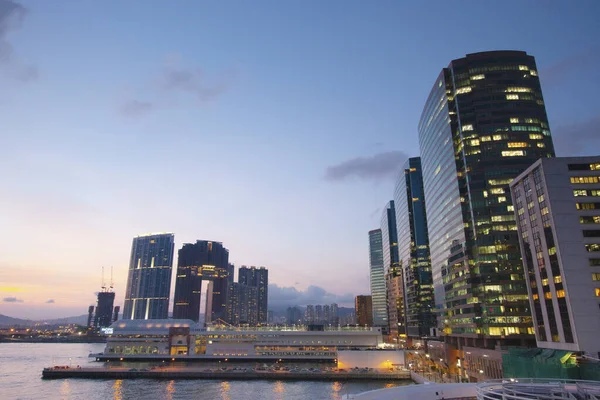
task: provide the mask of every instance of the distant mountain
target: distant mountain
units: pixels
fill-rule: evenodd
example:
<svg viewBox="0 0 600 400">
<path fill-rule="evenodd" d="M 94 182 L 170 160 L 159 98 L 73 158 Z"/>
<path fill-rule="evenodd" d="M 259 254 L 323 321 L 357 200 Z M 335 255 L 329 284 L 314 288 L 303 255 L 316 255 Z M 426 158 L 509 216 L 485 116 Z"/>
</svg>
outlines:
<svg viewBox="0 0 600 400">
<path fill-rule="evenodd" d="M 58 325 L 70 324 L 87 325 L 87 315 L 74 316 L 56 319 L 40 320 L 35 320 L 23 319 L 15 318 L 0 314 L 0 327 L 28 326 L 32 326 L 37 324 Z"/>
</svg>

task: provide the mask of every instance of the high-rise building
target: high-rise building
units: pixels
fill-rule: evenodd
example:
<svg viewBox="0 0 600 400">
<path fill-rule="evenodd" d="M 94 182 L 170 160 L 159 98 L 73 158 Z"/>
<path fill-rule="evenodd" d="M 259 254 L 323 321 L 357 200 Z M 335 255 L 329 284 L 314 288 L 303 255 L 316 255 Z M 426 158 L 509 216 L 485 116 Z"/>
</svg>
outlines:
<svg viewBox="0 0 600 400">
<path fill-rule="evenodd" d="M 600 302 L 600 196 L 600 156 L 540 159 L 514 180 L 511 184 L 511 188 L 526 278 L 538 347 L 583 352 L 595 358 L 600 355 L 600 342 L 597 335 L 600 330 L 600 310 L 597 306 Z"/>
<path fill-rule="evenodd" d="M 119 318 L 120 306 L 115 306 L 114 309 L 112 320 L 112 322 L 116 322 Z"/>
<path fill-rule="evenodd" d="M 294 325 L 301 324 L 302 322 L 302 314 L 301 310 L 297 307 L 295 306 L 293 307 L 288 307 L 286 311 L 286 323 L 289 325 Z"/>
<path fill-rule="evenodd" d="M 394 200 L 387 203 L 383 211 L 381 219 L 381 229 L 382 239 L 383 259 L 386 287 L 387 309 L 389 334 L 393 338 L 401 334 L 405 334 L 404 301 L 402 274 L 398 257 L 398 244 L 396 218 Z M 398 282 L 395 286 L 391 283 L 396 277 Z M 374 325 L 375 324 L 375 314 L 374 316 Z"/>
<path fill-rule="evenodd" d="M 174 245 L 174 235 L 170 233 L 140 235 L 133 239 L 125 297 L 123 319 L 164 319 L 168 318 L 168 312 Z"/>
<path fill-rule="evenodd" d="M 369 250 L 370 272 L 370 285 L 372 300 L 372 313 L 373 323 L 377 326 L 385 327 L 387 332 L 388 320 L 386 282 L 384 266 L 383 243 L 382 232 L 381 228 L 369 231 Z"/>
<path fill-rule="evenodd" d="M 316 305 L 315 308 L 315 318 L 314 322 L 318 323 L 322 321 L 323 319 L 323 306 L 321 305 Z"/>
<path fill-rule="evenodd" d="M 338 306 L 336 303 L 332 303 L 330 307 L 330 319 L 329 323 L 331 323 L 333 325 L 338 325 L 339 323 L 339 313 Z"/>
<path fill-rule="evenodd" d="M 533 330 L 513 208 L 508 184 L 539 158 L 554 157 L 554 150 L 535 61 L 533 57 L 521 51 L 492 51 L 472 54 L 451 62 L 438 76 L 425 105 L 419 124 L 419 138 L 423 171 L 424 193 L 427 200 L 427 217 L 435 300 L 441 315 L 446 342 L 454 345 L 493 348 L 496 344 L 517 345 L 532 344 Z"/>
<path fill-rule="evenodd" d="M 89 329 L 93 328 L 94 316 L 94 311 L 95 307 L 94 305 L 90 305 L 88 308 L 87 327 Z"/>
<path fill-rule="evenodd" d="M 307 307 L 305 313 L 305 319 L 306 323 L 310 324 L 314 324 L 315 322 L 315 312 L 314 305 L 307 305 Z"/>
<path fill-rule="evenodd" d="M 207 322 L 227 318 L 227 292 L 230 272 L 229 251 L 219 242 L 199 240 L 194 243 L 185 243 L 178 253 L 178 261 L 174 299 L 173 317 L 177 319 L 189 319 L 199 322 L 202 285 L 202 280 L 208 280 L 210 286 L 207 290 L 209 293 L 207 298 L 209 307 L 206 312 L 205 317 Z"/>
<path fill-rule="evenodd" d="M 257 268 L 253 266 L 249 267 L 243 266 L 238 270 L 238 283 L 252 286 L 257 288 L 258 320 L 258 324 L 267 324 L 268 298 L 268 270 L 264 267 Z"/>
<path fill-rule="evenodd" d="M 431 328 L 436 327 L 436 319 L 428 235 L 426 209 L 421 168 L 421 161 L 419 157 L 407 159 L 395 187 L 395 206 L 398 241 L 398 249 L 399 261 L 403 275 L 406 322 L 407 335 L 414 338 L 428 336 Z"/>
<path fill-rule="evenodd" d="M 95 311 L 94 322 L 95 328 L 105 328 L 110 326 L 113 321 L 113 308 L 115 296 L 115 293 L 111 291 L 100 291 L 97 296 L 97 305 Z"/>
<path fill-rule="evenodd" d="M 373 317 L 372 300 L 372 296 L 360 295 L 355 297 L 355 302 L 356 324 L 364 326 L 373 326 Z"/>
</svg>

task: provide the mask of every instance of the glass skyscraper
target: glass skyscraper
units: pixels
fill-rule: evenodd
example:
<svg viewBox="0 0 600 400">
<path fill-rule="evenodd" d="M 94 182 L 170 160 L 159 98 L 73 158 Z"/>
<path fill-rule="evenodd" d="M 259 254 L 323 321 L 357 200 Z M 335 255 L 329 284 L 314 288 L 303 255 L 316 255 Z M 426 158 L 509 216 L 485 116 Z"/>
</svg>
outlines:
<svg viewBox="0 0 600 400">
<path fill-rule="evenodd" d="M 378 229 L 369 231 L 370 270 L 370 284 L 372 300 L 372 316 L 374 325 L 388 328 L 388 324 L 385 275 L 384 268 L 384 262 L 382 242 L 382 233 L 381 229 Z"/>
<path fill-rule="evenodd" d="M 454 344 L 490 348 L 501 340 L 507 344 L 523 344 L 533 338 L 532 321 L 511 198 L 508 185 L 516 177 L 539 158 L 555 156 L 535 60 L 522 51 L 492 51 L 472 54 L 452 62 L 438 76 L 427 100 L 419 124 L 419 138 L 423 171 L 424 193 L 427 200 L 427 218 L 436 308 L 440 311 L 446 341 Z"/>
<path fill-rule="evenodd" d="M 200 314 L 201 292 L 203 279 L 211 282 L 208 292 L 211 297 L 208 302 L 205 318 L 207 322 L 227 318 L 227 300 L 230 268 L 229 259 L 229 250 L 223 247 L 223 243 L 203 240 L 198 240 L 195 244 L 187 243 L 179 250 L 174 300 L 173 317 L 177 319 L 190 319 L 197 322 Z"/>
<path fill-rule="evenodd" d="M 174 245 L 174 235 L 169 233 L 143 235 L 136 237 L 133 240 L 125 298 L 123 319 L 164 319 L 168 318 L 168 312 Z"/>
<path fill-rule="evenodd" d="M 417 157 L 407 160 L 399 177 L 395 189 L 395 206 L 398 241 L 398 248 L 399 264 L 403 274 L 404 282 L 404 294 L 406 309 L 405 313 L 406 317 L 407 335 L 411 337 L 422 337 L 430 334 L 430 328 L 436 327 L 436 320 L 428 236 L 426 206 L 421 168 L 421 159 Z"/>
<path fill-rule="evenodd" d="M 392 335 L 405 334 L 404 295 L 404 287 L 401 270 L 398 257 L 398 243 L 395 206 L 393 199 L 387 203 L 382 213 L 381 222 L 382 241 L 384 272 L 386 279 L 386 288 L 388 319 L 390 334 Z"/>
</svg>

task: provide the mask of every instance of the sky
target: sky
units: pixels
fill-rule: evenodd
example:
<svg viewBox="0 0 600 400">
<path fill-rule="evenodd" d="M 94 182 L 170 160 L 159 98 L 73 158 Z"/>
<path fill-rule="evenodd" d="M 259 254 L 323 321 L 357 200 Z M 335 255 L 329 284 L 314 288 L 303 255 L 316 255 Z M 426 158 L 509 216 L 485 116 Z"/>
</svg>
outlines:
<svg viewBox="0 0 600 400">
<path fill-rule="evenodd" d="M 600 87 L 600 1 L 515 1 L 487 2 L 463 0 L 452 5 L 441 1 L 193 1 L 0 0 L 0 313 L 16 317 L 45 318 L 85 314 L 101 285 L 102 267 L 113 270 L 117 304 L 122 306 L 132 237 L 147 232 L 175 232 L 176 248 L 199 239 L 224 242 L 235 265 L 267 266 L 270 276 L 270 304 L 337 303 L 350 306 L 354 295 L 369 294 L 368 231 L 379 227 L 382 209 L 393 196 L 394 181 L 406 157 L 419 155 L 417 127 L 423 106 L 437 75 L 451 60 L 479 51 L 506 49 L 524 50 L 535 56 L 558 156 L 598 154 L 600 147 L 598 94 Z"/>
</svg>

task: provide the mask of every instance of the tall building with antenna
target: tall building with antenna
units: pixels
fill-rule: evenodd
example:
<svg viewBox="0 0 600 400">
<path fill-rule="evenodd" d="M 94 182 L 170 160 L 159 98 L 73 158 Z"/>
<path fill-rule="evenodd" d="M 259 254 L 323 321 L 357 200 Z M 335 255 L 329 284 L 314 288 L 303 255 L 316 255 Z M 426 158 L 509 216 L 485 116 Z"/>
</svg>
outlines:
<svg viewBox="0 0 600 400">
<path fill-rule="evenodd" d="M 112 267 L 111 268 L 111 279 L 110 286 L 107 287 L 104 281 L 104 266 L 102 269 L 102 287 L 97 297 L 97 305 L 95 310 L 94 325 L 97 328 L 105 328 L 110 326 L 113 321 L 113 310 L 115 295 L 113 290 Z"/>
</svg>

